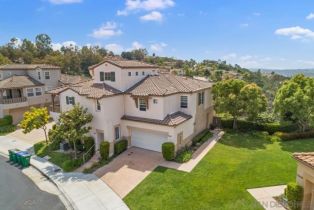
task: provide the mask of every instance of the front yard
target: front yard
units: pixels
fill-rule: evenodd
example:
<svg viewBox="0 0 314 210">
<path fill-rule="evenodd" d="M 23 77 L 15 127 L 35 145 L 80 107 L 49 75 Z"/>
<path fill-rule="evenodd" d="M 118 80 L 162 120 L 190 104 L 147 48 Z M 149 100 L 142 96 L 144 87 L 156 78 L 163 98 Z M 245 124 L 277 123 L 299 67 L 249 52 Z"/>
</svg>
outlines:
<svg viewBox="0 0 314 210">
<path fill-rule="evenodd" d="M 138 210 L 155 209 L 244 209 L 263 209 L 245 189 L 267 186 L 286 184 L 291 181 L 295 181 L 296 175 L 296 163 L 291 156 L 292 152 L 310 151 L 314 151 L 314 139 L 284 142 L 271 140 L 270 136 L 259 133 L 227 133 L 204 158 L 191 173 L 186 173 L 161 167 L 156 168 L 144 181 L 127 196 L 124 200 L 130 208 Z"/>
</svg>

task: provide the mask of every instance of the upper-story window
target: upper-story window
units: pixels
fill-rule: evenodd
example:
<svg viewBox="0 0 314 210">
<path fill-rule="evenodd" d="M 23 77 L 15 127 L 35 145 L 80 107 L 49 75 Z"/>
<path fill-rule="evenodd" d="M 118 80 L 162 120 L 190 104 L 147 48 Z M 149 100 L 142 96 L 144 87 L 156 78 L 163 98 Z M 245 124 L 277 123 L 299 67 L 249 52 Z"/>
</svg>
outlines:
<svg viewBox="0 0 314 210">
<path fill-rule="evenodd" d="M 49 80 L 50 78 L 50 72 L 48 71 L 47 70 L 44 74 L 46 80 Z"/>
<path fill-rule="evenodd" d="M 136 72 L 136 76 L 138 76 L 138 72 Z"/>
<path fill-rule="evenodd" d="M 156 104 L 158 104 L 158 99 L 153 99 L 153 103 Z"/>
<path fill-rule="evenodd" d="M 131 76 L 132 75 L 131 72 L 128 72 L 128 76 Z"/>
<path fill-rule="evenodd" d="M 28 88 L 27 91 L 27 96 L 29 97 L 33 97 L 34 96 L 34 92 L 33 88 Z"/>
<path fill-rule="evenodd" d="M 38 78 L 38 80 L 41 80 L 41 72 L 39 71 L 37 72 Z"/>
<path fill-rule="evenodd" d="M 100 72 L 100 81 L 102 82 L 106 81 L 110 81 L 114 82 L 115 80 L 115 72 Z"/>
<path fill-rule="evenodd" d="M 144 98 L 140 98 L 139 101 L 139 110 L 142 111 L 146 111 L 147 107 L 146 100 Z"/>
<path fill-rule="evenodd" d="M 144 70 L 142 73 L 143 77 L 145 74 Z"/>
<path fill-rule="evenodd" d="M 198 93 L 198 105 L 204 104 L 204 92 L 200 92 L 202 93 Z"/>
<path fill-rule="evenodd" d="M 188 97 L 186 96 L 181 96 L 180 99 L 180 107 L 183 108 L 188 108 Z"/>
<path fill-rule="evenodd" d="M 75 105 L 75 98 L 74 97 L 66 96 L 66 104 L 68 105 L 72 104 L 70 105 Z"/>
<path fill-rule="evenodd" d="M 104 72 L 100 72 L 100 81 L 102 81 L 103 83 L 104 79 Z"/>
<path fill-rule="evenodd" d="M 101 111 L 101 105 L 99 100 L 96 100 L 96 111 Z"/>
<path fill-rule="evenodd" d="M 35 92 L 36 96 L 38 96 L 42 95 L 42 88 L 38 87 L 39 88 L 35 88 Z"/>
</svg>

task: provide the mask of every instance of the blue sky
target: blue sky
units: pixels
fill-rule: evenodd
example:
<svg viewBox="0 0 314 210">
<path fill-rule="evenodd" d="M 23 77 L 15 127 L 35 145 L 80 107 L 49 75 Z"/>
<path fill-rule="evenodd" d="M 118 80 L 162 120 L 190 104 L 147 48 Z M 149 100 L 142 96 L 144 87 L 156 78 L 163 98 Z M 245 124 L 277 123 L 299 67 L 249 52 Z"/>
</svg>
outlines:
<svg viewBox="0 0 314 210">
<path fill-rule="evenodd" d="M 197 60 L 206 59 L 224 59 L 231 63 L 237 63 L 244 67 L 253 68 L 314 68 L 314 2 L 309 0 L 0 0 L 0 44 L 4 44 L 12 37 L 33 39 L 38 33 L 48 33 L 52 39 L 55 48 L 73 43 L 79 46 L 90 44 L 97 44 L 108 48 L 118 53 L 122 51 L 144 47 L 158 55 L 165 55 L 185 59 L 193 58 Z"/>
</svg>

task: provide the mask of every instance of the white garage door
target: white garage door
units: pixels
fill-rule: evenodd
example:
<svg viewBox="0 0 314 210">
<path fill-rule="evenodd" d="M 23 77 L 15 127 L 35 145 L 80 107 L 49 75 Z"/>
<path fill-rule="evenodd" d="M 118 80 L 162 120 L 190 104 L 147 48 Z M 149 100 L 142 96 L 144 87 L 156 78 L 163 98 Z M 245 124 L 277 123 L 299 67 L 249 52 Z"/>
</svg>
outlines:
<svg viewBox="0 0 314 210">
<path fill-rule="evenodd" d="M 145 130 L 141 129 L 132 129 L 131 142 L 132 146 L 138 147 L 159 152 L 161 152 L 161 147 L 163 143 L 169 141 L 167 140 L 168 136 L 167 133 L 158 132 Z"/>
</svg>

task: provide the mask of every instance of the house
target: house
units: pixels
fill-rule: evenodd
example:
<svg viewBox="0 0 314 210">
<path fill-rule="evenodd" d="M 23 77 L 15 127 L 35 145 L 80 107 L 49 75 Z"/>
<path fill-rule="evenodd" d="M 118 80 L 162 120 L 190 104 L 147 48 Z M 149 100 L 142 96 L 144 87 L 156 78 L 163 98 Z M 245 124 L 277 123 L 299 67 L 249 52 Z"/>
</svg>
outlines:
<svg viewBox="0 0 314 210">
<path fill-rule="evenodd" d="M 123 138 L 128 139 L 129 145 L 146 149 L 160 152 L 162 143 L 170 141 L 174 143 L 178 149 L 189 143 L 194 136 L 210 126 L 213 116 L 213 108 L 211 90 L 212 84 L 208 82 L 196 80 L 191 78 L 176 76 L 171 74 L 162 74 L 158 72 L 158 67 L 142 62 L 117 59 L 107 59 L 102 62 L 89 68 L 92 78 L 91 80 L 60 88 L 50 91 L 53 95 L 59 95 L 61 111 L 66 111 L 71 109 L 74 104 L 79 104 L 88 109 L 89 112 L 93 114 L 92 129 L 91 134 L 95 137 L 96 148 L 99 148 L 99 144 L 105 140 L 111 143 L 110 153 L 113 154 L 113 146 L 116 141 Z"/>
<path fill-rule="evenodd" d="M 297 162 L 297 177 L 296 179 L 298 184 L 304 188 L 304 194 L 302 206 L 302 210 L 307 210 L 314 209 L 314 152 L 309 152 L 307 153 L 294 153 L 293 156 L 294 158 Z"/>
<path fill-rule="evenodd" d="M 9 64 L 0 66 L 0 118 L 6 115 L 12 115 L 13 119 L 13 123 L 16 124 L 23 118 L 23 113 L 28 110 L 32 106 L 46 106 L 51 103 L 51 96 L 45 92 L 55 88 L 58 86 L 58 82 L 60 78 L 61 72 L 60 68 L 56 66 L 49 65 L 43 64 Z"/>
</svg>

